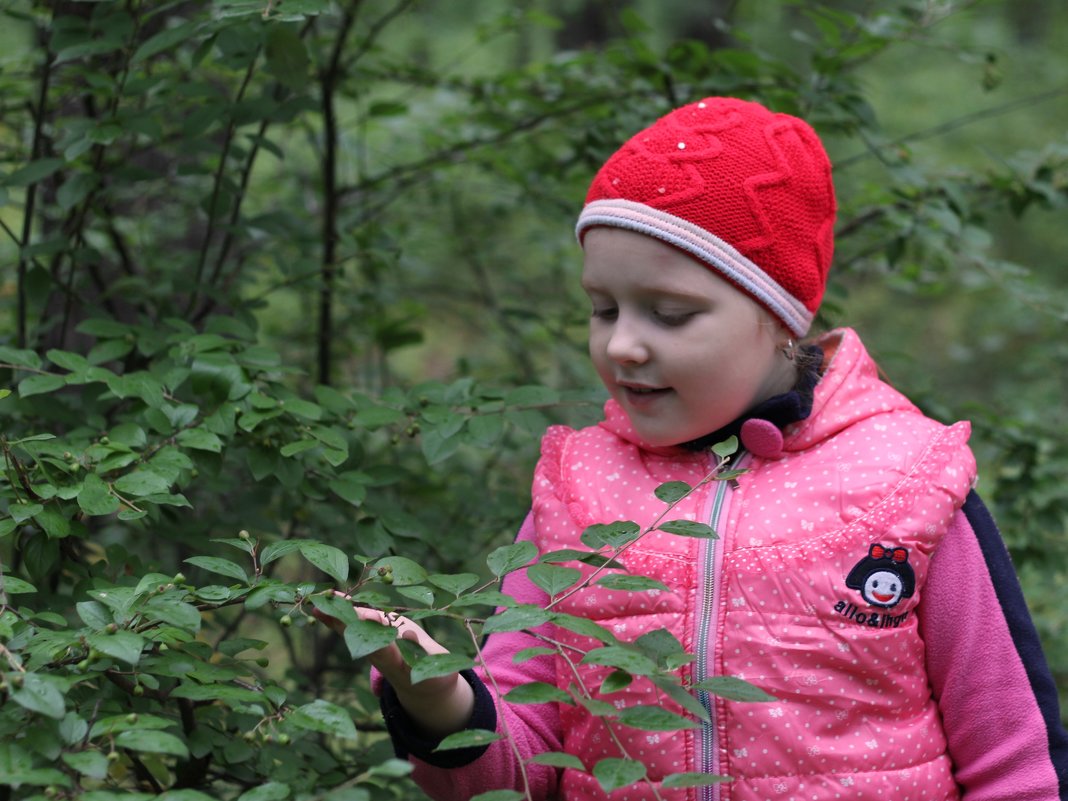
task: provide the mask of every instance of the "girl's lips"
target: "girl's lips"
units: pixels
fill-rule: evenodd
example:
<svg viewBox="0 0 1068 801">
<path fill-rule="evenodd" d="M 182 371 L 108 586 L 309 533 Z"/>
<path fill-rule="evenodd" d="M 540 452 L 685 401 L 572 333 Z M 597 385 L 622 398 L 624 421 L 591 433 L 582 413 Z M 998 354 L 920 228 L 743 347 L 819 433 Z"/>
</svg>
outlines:
<svg viewBox="0 0 1068 801">
<path fill-rule="evenodd" d="M 673 391 L 668 387 L 655 388 L 650 387 L 619 385 L 628 404 L 635 408 L 642 408 L 653 404 Z"/>
</svg>

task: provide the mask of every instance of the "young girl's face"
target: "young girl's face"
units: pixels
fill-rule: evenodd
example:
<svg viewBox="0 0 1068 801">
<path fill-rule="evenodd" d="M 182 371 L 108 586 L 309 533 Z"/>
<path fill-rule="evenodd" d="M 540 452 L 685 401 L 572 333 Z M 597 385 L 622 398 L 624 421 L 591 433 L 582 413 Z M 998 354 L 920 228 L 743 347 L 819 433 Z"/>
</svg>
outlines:
<svg viewBox="0 0 1068 801">
<path fill-rule="evenodd" d="M 792 388 L 797 376 L 792 364 L 780 351 L 789 334 L 762 306 L 717 274 L 676 249 L 656 239 L 622 229 L 600 227 L 588 230 L 584 239 L 585 256 L 582 283 L 592 303 L 589 339 L 590 355 L 602 381 L 627 414 L 639 437 L 651 446 L 675 445 L 701 437 L 733 421 L 756 403 Z"/>
</svg>

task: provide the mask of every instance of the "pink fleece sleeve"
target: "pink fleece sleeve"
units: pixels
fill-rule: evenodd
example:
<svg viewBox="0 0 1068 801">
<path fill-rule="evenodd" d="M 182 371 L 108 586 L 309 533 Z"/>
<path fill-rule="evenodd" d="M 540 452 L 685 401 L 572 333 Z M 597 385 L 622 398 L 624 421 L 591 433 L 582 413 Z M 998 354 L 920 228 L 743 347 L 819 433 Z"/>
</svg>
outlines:
<svg viewBox="0 0 1068 801">
<path fill-rule="evenodd" d="M 500 697 L 518 685 L 537 681 L 555 685 L 555 663 L 552 655 L 543 655 L 515 664 L 513 657 L 519 650 L 545 644 L 529 632 L 507 632 L 490 635 L 483 644 L 483 663 L 476 671 L 494 698 L 497 718 L 497 732 L 506 736 L 491 745 L 480 757 L 462 767 L 448 768 L 435 767 L 413 757 L 413 779 L 436 801 L 466 801 L 479 793 L 494 789 L 515 789 L 536 800 L 552 798 L 556 788 L 557 769 L 524 763 L 533 755 L 561 749 L 560 717 L 556 704 L 514 705 L 502 702 Z M 545 593 L 527 579 L 525 569 L 506 575 L 502 590 L 520 603 L 543 606 L 549 601 Z M 532 518 L 528 516 L 518 534 L 517 541 L 532 540 L 534 533 Z M 549 624 L 534 631 L 541 632 Z"/>
<path fill-rule="evenodd" d="M 1064 780 L 1065 742 L 1056 702 L 1056 693 L 1007 553 L 990 516 L 974 493 L 964 509 L 956 515 L 932 562 L 918 618 L 927 648 L 927 667 L 933 692 L 940 708 L 957 779 L 962 788 L 964 801 L 1056 801 L 1062 797 L 1059 786 Z"/>
</svg>

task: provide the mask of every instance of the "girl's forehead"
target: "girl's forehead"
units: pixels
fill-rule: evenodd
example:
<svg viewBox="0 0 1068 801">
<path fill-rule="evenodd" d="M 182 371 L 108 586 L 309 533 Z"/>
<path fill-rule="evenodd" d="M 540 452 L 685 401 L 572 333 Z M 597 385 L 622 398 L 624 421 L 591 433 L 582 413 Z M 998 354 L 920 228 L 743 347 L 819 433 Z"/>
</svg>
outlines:
<svg viewBox="0 0 1068 801">
<path fill-rule="evenodd" d="M 621 228 L 599 227 L 588 230 L 583 240 L 584 254 L 581 284 L 587 293 L 621 294 L 626 293 L 665 296 L 749 305 L 763 318 L 771 315 L 747 293 L 740 289 L 709 266 L 699 262 L 688 254 L 658 239 Z"/>
</svg>

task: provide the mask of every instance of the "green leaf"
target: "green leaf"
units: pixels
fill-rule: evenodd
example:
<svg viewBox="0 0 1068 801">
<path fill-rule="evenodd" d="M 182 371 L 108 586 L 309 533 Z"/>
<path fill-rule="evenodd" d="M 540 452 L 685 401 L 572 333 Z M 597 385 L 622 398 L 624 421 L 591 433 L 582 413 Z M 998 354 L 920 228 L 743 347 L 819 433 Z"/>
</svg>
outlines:
<svg viewBox="0 0 1068 801">
<path fill-rule="evenodd" d="M 672 774 L 666 777 L 663 782 L 663 787 L 674 788 L 680 788 L 706 786 L 717 784 L 730 781 L 730 777 L 717 775 L 713 774 L 689 772 Z"/>
<path fill-rule="evenodd" d="M 633 592 L 650 591 L 654 590 L 670 592 L 669 588 L 662 583 L 648 577 L 623 574 L 604 575 L 594 583 L 607 589 Z"/>
<path fill-rule="evenodd" d="M 559 392 L 548 387 L 533 385 L 519 387 L 508 392 L 504 399 L 504 403 L 508 406 L 550 406 L 559 403 L 560 399 Z"/>
<path fill-rule="evenodd" d="M 537 555 L 537 547 L 531 542 L 526 540 L 497 548 L 487 557 L 487 564 L 493 574 L 499 578 L 530 563 Z"/>
<path fill-rule="evenodd" d="M 428 465 L 435 465 L 445 460 L 454 454 L 462 443 L 462 438 L 457 435 L 449 435 L 437 429 L 432 429 L 424 432 L 420 438 L 421 450 Z"/>
<path fill-rule="evenodd" d="M 310 601 L 317 610 L 348 625 L 355 623 L 360 620 L 351 600 L 334 595 L 315 594 L 310 597 Z"/>
<path fill-rule="evenodd" d="M 553 613 L 552 618 L 555 625 L 586 637 L 609 644 L 616 644 L 617 638 L 606 628 L 590 619 L 564 613 Z"/>
<path fill-rule="evenodd" d="M 184 630 L 195 635 L 200 629 L 202 620 L 200 611 L 193 605 L 174 598 L 158 597 L 149 600 L 140 610 L 142 615 L 150 621 L 159 621 Z"/>
<path fill-rule="evenodd" d="M 685 482 L 679 481 L 673 481 L 659 485 L 654 491 L 657 498 L 664 502 L 669 504 L 674 503 L 687 495 L 693 488 Z"/>
<path fill-rule="evenodd" d="M 171 50 L 196 34 L 199 23 L 188 22 L 164 30 L 150 37 L 141 44 L 131 57 L 130 65 L 134 66 L 141 61 L 168 50 Z"/>
<path fill-rule="evenodd" d="M 713 453 L 721 458 L 726 458 L 736 453 L 739 447 L 739 442 L 737 436 L 732 436 L 721 442 L 714 444 L 711 449 Z"/>
<path fill-rule="evenodd" d="M 630 674 L 621 670 L 614 670 L 605 677 L 600 686 L 600 691 L 602 695 L 612 694 L 621 690 L 633 683 L 634 677 Z"/>
<path fill-rule="evenodd" d="M 523 605 L 506 609 L 502 612 L 487 619 L 483 629 L 484 633 L 511 631 L 517 631 L 534 628 L 548 622 L 553 614 L 540 607 L 531 605 Z"/>
<path fill-rule="evenodd" d="M 411 668 L 411 682 L 415 684 L 433 678 L 450 674 L 469 669 L 474 665 L 472 659 L 462 654 L 445 653 L 441 654 L 429 654 L 419 659 Z"/>
<path fill-rule="evenodd" d="M 390 645 L 396 640 L 397 634 L 396 629 L 390 626 L 386 626 L 370 620 L 359 620 L 346 626 L 343 637 L 352 659 L 361 658 Z"/>
<path fill-rule="evenodd" d="M 171 692 L 171 697 L 188 699 L 194 701 L 220 701 L 232 707 L 251 704 L 264 703 L 264 693 L 256 690 L 224 684 L 197 684 L 188 680 L 180 685 Z"/>
<path fill-rule="evenodd" d="M 302 542 L 298 540 L 283 540 L 278 542 L 272 543 L 264 547 L 260 555 L 260 564 L 264 566 L 290 553 L 300 550 Z"/>
<path fill-rule="evenodd" d="M 191 789 L 178 789 L 174 790 L 168 790 L 155 797 L 155 801 L 217 801 L 217 799 L 197 790 Z"/>
<path fill-rule="evenodd" d="M 71 532 L 70 520 L 53 505 L 47 505 L 41 511 L 34 515 L 34 520 L 49 537 L 60 539 L 69 536 Z"/>
<path fill-rule="evenodd" d="M 656 666 L 654 662 L 644 655 L 623 646 L 607 646 L 589 651 L 581 661 L 585 664 L 601 665 L 619 668 L 635 675 L 649 675 L 656 672 Z"/>
<path fill-rule="evenodd" d="M 101 630 L 114 621 L 113 615 L 106 606 L 96 601 L 85 601 L 76 603 L 76 610 L 78 615 L 86 625 L 95 630 Z"/>
<path fill-rule="evenodd" d="M 513 664 L 521 664 L 532 659 L 548 655 L 554 655 L 556 652 L 555 648 L 537 646 L 523 649 L 514 653 L 513 660 Z"/>
<path fill-rule="evenodd" d="M 767 702 L 777 700 L 776 698 L 757 687 L 741 679 L 731 676 L 713 676 L 694 685 L 696 689 L 703 690 L 711 694 L 734 701 L 749 702 Z"/>
<path fill-rule="evenodd" d="M 349 561 L 345 553 L 336 547 L 315 542 L 302 542 L 299 549 L 303 557 L 309 562 L 330 576 L 340 584 L 347 580 L 349 573 Z"/>
<path fill-rule="evenodd" d="M 97 343 L 88 351 L 87 360 L 93 365 L 100 365 L 120 359 L 125 356 L 133 350 L 133 343 L 122 339 L 109 339 Z M 118 387 L 116 394 L 122 397 L 126 396 L 121 376 L 103 378 L 109 385 L 114 393 Z"/>
<path fill-rule="evenodd" d="M 46 352 L 46 356 L 51 363 L 59 367 L 73 372 L 88 369 L 89 365 L 85 357 L 79 354 L 55 349 L 51 349 Z"/>
<path fill-rule="evenodd" d="M 556 702 L 572 704 L 573 700 L 569 694 L 554 685 L 535 681 L 516 686 L 504 696 L 505 700 L 514 704 L 538 704 Z"/>
<path fill-rule="evenodd" d="M 615 550 L 621 548 L 637 539 L 641 533 L 640 527 L 632 521 L 619 521 L 609 524 L 594 524 L 586 528 L 580 536 L 581 542 L 591 548 L 597 549 L 606 546 Z"/>
<path fill-rule="evenodd" d="M 322 699 L 317 699 L 296 709 L 286 715 L 286 720 L 299 727 L 347 739 L 357 739 L 356 728 L 347 713 L 342 707 Z"/>
<path fill-rule="evenodd" d="M 111 442 L 120 444 L 130 448 L 143 448 L 147 443 L 147 437 L 144 430 L 139 426 L 133 423 L 125 423 L 114 426 L 110 431 L 109 435 Z"/>
<path fill-rule="evenodd" d="M 305 400 L 294 398 L 284 400 L 284 410 L 294 416 L 313 421 L 317 421 L 321 419 L 322 415 L 322 409 L 316 404 Z"/>
<path fill-rule="evenodd" d="M 353 424 L 358 427 L 373 430 L 384 426 L 398 423 L 406 420 L 406 415 L 399 411 L 388 407 L 372 406 L 360 410 L 353 418 Z"/>
<path fill-rule="evenodd" d="M 527 567 L 527 576 L 534 584 L 544 590 L 551 598 L 574 586 L 582 577 L 582 573 L 579 569 L 565 567 L 544 563 L 536 563 Z"/>
<path fill-rule="evenodd" d="M 99 184 L 99 179 L 97 175 L 89 172 L 77 172 L 69 175 L 59 188 L 56 194 L 56 199 L 60 207 L 66 212 L 84 200 Z"/>
<path fill-rule="evenodd" d="M 289 797 L 291 793 L 289 785 L 280 782 L 270 781 L 258 787 L 252 788 L 239 796 L 237 801 L 283 801 Z"/>
<path fill-rule="evenodd" d="M 119 477 L 113 484 L 114 489 L 124 495 L 130 495 L 138 497 L 168 492 L 170 483 L 167 479 L 151 471 L 138 469 Z"/>
<path fill-rule="evenodd" d="M 268 32 L 265 53 L 268 72 L 283 84 L 294 90 L 300 90 L 308 82 L 308 72 L 310 61 L 305 44 L 291 25 L 272 25 Z"/>
<path fill-rule="evenodd" d="M 428 608 L 433 606 L 434 600 L 434 595 L 432 591 L 424 585 L 418 585 L 414 586 L 403 586 L 397 587 L 398 594 L 414 602 L 419 606 Z"/>
<path fill-rule="evenodd" d="M 18 523 L 23 523 L 31 519 L 36 515 L 43 511 L 43 505 L 38 503 L 17 503 L 9 507 L 8 511 L 12 518 Z"/>
<path fill-rule="evenodd" d="M 434 748 L 434 752 L 484 746 L 501 739 L 502 735 L 495 732 L 483 729 L 468 729 L 447 736 Z"/>
<path fill-rule="evenodd" d="M 108 776 L 109 762 L 103 753 L 99 751 L 81 751 L 79 752 L 66 752 L 61 755 L 64 762 L 77 772 L 95 779 L 103 780 Z"/>
<path fill-rule="evenodd" d="M 37 592 L 36 587 L 30 583 L 16 577 L 2 575 L 0 578 L 0 590 L 9 595 L 32 593 Z"/>
<path fill-rule="evenodd" d="M 503 416 L 497 412 L 493 414 L 482 414 L 469 419 L 466 428 L 469 439 L 475 444 L 481 447 L 489 447 L 499 440 L 503 433 L 505 424 Z"/>
<path fill-rule="evenodd" d="M 594 765 L 592 773 L 606 793 L 610 793 L 616 790 L 633 784 L 641 780 L 646 774 L 646 768 L 642 763 L 635 760 L 612 758 L 607 758 L 601 760 Z"/>
<path fill-rule="evenodd" d="M 560 768 L 568 768 L 585 772 L 585 767 L 581 760 L 575 755 L 563 752 L 543 752 L 532 757 L 529 761 L 530 763 Z"/>
<path fill-rule="evenodd" d="M 712 539 L 718 538 L 718 535 L 713 528 L 705 524 L 699 522 L 687 520 L 673 520 L 661 524 L 658 528 L 665 532 L 682 536 Z"/>
<path fill-rule="evenodd" d="M 328 485 L 331 491 L 347 502 L 357 507 L 363 504 L 366 497 L 369 478 L 366 474 L 355 471 L 348 471 L 329 481 Z"/>
<path fill-rule="evenodd" d="M 8 364 L 15 364 L 21 367 L 28 367 L 32 370 L 40 370 L 41 366 L 41 357 L 36 355 L 36 351 L 25 348 L 15 348 L 5 345 L 0 345 L 0 362 L 4 362 Z"/>
<path fill-rule="evenodd" d="M 49 177 L 64 165 L 64 160 L 55 158 L 46 158 L 32 161 L 0 179 L 0 186 L 29 186 Z"/>
<path fill-rule="evenodd" d="M 376 572 L 388 571 L 394 586 L 411 586 L 421 584 L 426 581 L 427 577 L 426 571 L 417 563 L 407 557 L 397 556 L 388 556 L 374 562 L 371 566 Z"/>
<path fill-rule="evenodd" d="M 141 713 L 135 715 L 123 714 L 104 717 L 95 722 L 90 731 L 90 739 L 111 735 L 120 732 L 134 730 L 155 730 L 169 728 L 177 725 L 177 721 L 167 719 L 154 715 Z"/>
<path fill-rule="evenodd" d="M 120 747 L 141 752 L 166 754 L 185 759 L 189 757 L 188 749 L 184 742 L 176 736 L 166 732 L 155 730 L 138 729 L 119 733 L 115 739 L 115 744 Z"/>
<path fill-rule="evenodd" d="M 237 579 L 243 583 L 248 584 L 248 577 L 244 569 L 232 561 L 217 557 L 203 556 L 193 556 L 184 561 L 211 572 Z"/>
<path fill-rule="evenodd" d="M 40 369 L 42 365 L 39 355 L 34 351 L 30 349 L 18 349 L 4 345 L 0 345 L 0 362 L 2 362 L 32 369 Z"/>
<path fill-rule="evenodd" d="M 479 577 L 473 573 L 462 573 L 458 574 L 431 574 L 426 578 L 429 582 L 455 596 L 459 596 L 465 591 L 478 583 Z"/>
<path fill-rule="evenodd" d="M 683 729 L 697 728 L 698 724 L 694 721 L 657 706 L 638 705 L 621 710 L 618 717 L 622 724 L 635 728 L 650 731 L 673 731 Z"/>
<path fill-rule="evenodd" d="M 320 444 L 318 440 L 308 438 L 288 443 L 278 451 L 284 457 L 288 458 L 303 452 L 319 447 Z"/>
<path fill-rule="evenodd" d="M 138 665 L 145 642 L 143 637 L 133 632 L 125 630 L 120 630 L 113 633 L 95 632 L 87 635 L 87 643 L 102 653 L 132 665 Z"/>
<path fill-rule="evenodd" d="M 94 516 L 108 515 L 114 513 L 119 508 L 120 502 L 110 491 L 109 487 L 94 473 L 89 473 L 85 477 L 77 497 L 79 506 L 87 515 Z"/>
<path fill-rule="evenodd" d="M 217 453 L 221 453 L 223 446 L 222 440 L 216 434 L 201 428 L 182 430 L 176 437 L 178 444 L 191 449 L 202 450 Z"/>
<path fill-rule="evenodd" d="M 65 706 L 64 697 L 57 684 L 49 678 L 33 672 L 22 673 L 22 686 L 17 688 L 12 684 L 9 689 L 9 698 L 27 710 L 59 720 L 65 716 Z"/>
<path fill-rule="evenodd" d="M 48 393 L 57 390 L 66 386 L 66 377 L 52 374 L 30 376 L 22 380 L 18 386 L 18 392 L 20 397 L 24 398 L 40 394 Z"/>
</svg>

